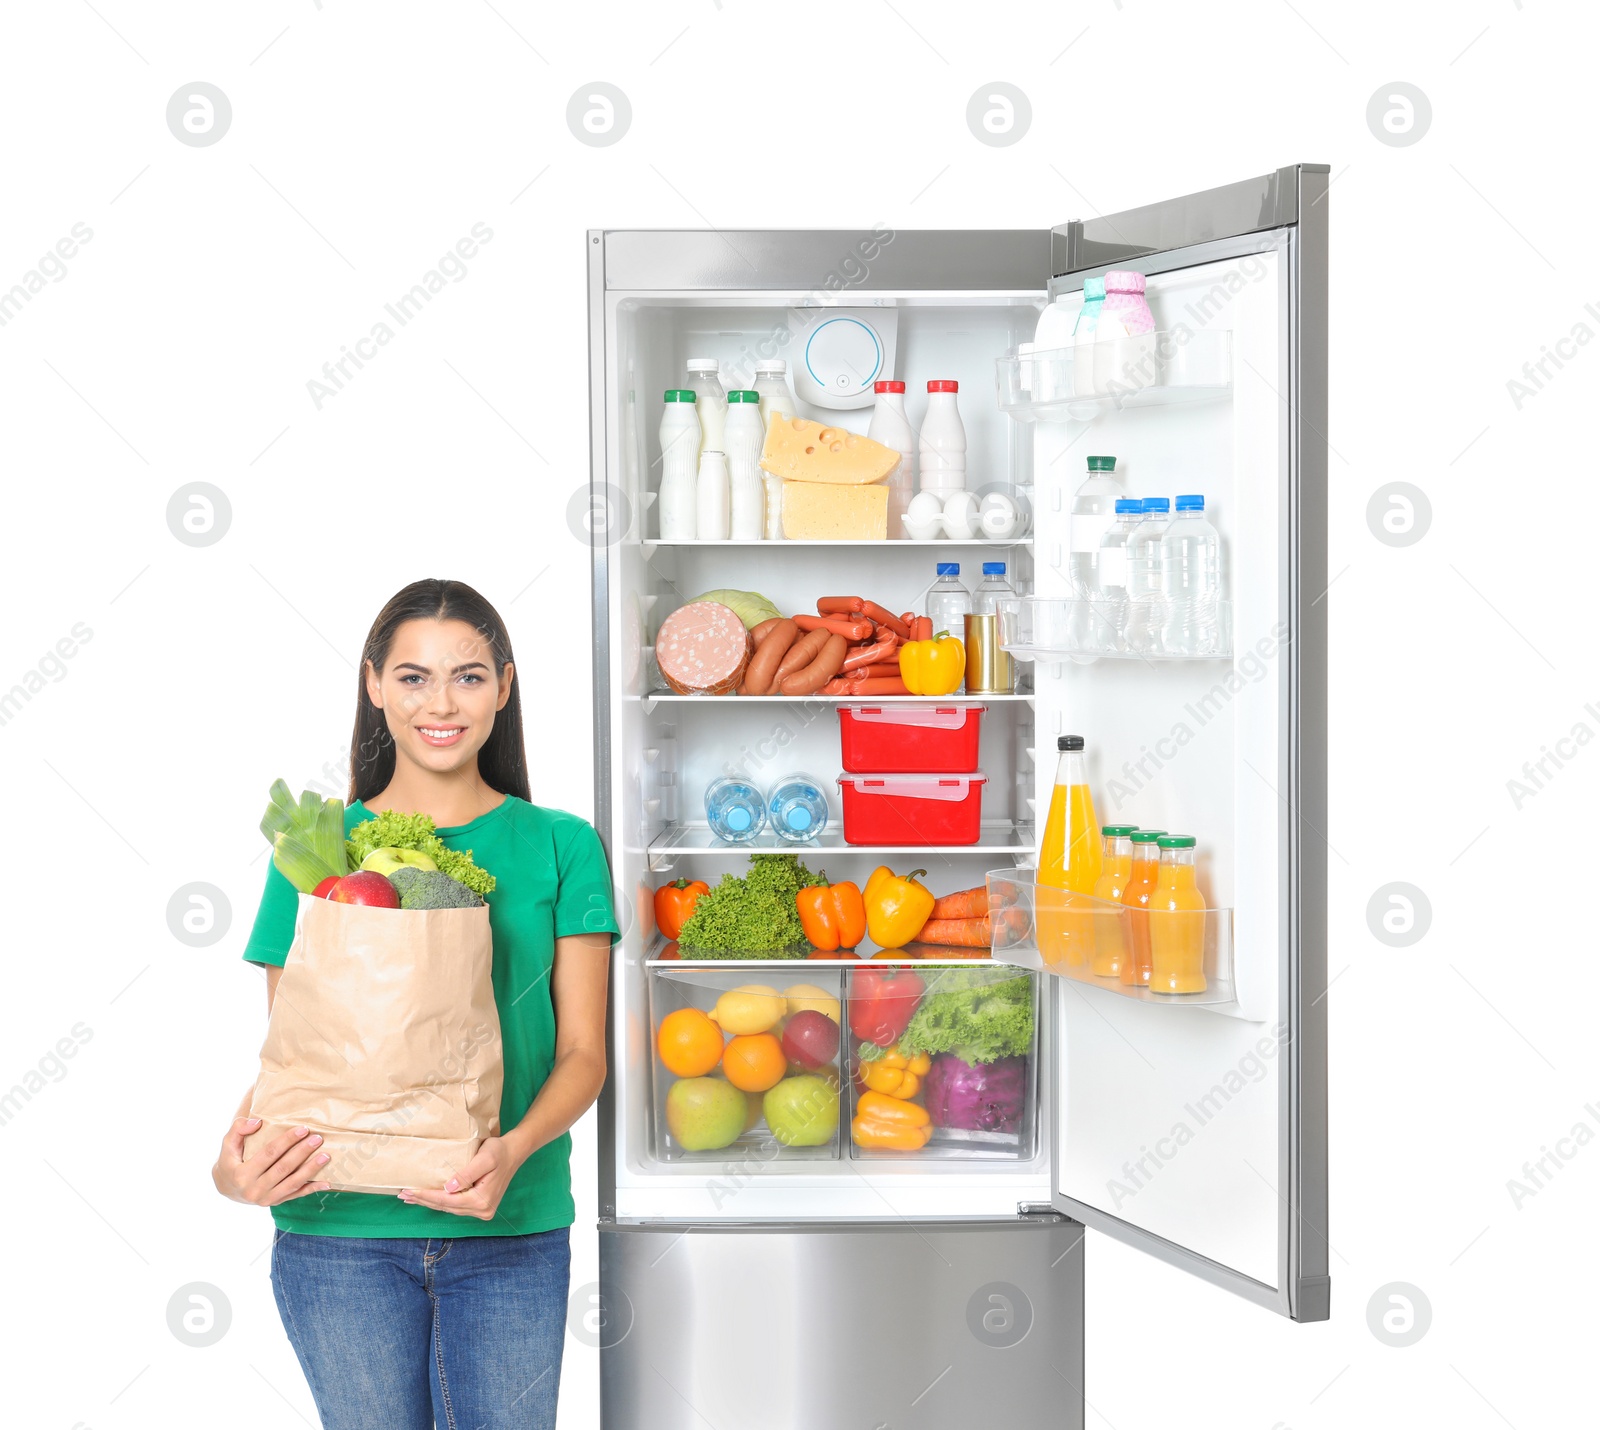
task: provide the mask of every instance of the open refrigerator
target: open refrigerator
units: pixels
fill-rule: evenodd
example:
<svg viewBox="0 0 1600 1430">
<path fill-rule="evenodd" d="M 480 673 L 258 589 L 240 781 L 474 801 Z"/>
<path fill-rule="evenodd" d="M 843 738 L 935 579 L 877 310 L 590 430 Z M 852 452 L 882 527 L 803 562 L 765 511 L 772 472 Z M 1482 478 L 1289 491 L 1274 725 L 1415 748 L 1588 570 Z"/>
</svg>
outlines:
<svg viewBox="0 0 1600 1430">
<path fill-rule="evenodd" d="M 626 929 L 612 953 L 610 1070 L 600 1116 L 603 1414 L 606 1426 L 971 1425 L 1003 1396 L 1008 1426 L 1083 1425 L 1083 1228 L 1105 1233 L 1295 1321 L 1327 1318 L 1325 1013 L 1325 759 L 1327 168 L 1303 164 L 1226 187 L 1041 231 L 592 231 L 589 237 L 597 815 Z M 1027 980 L 1036 1032 L 1021 1065 L 1023 1112 L 994 1134 L 935 1136 L 920 1150 L 880 1153 L 854 1145 L 848 1121 L 857 1096 L 848 1031 L 831 1068 L 843 1105 L 837 1130 L 809 1147 L 777 1143 L 753 1102 L 746 1130 L 718 1152 L 688 1152 L 669 1129 L 655 1031 L 670 1009 L 707 1008 L 738 985 L 811 985 L 850 1010 L 872 962 L 715 962 L 672 959 L 651 918 L 651 893 L 663 880 L 743 873 L 753 846 L 720 843 L 702 813 L 702 792 L 717 775 L 840 771 L 838 699 L 675 695 L 661 684 L 650 649 L 660 622 L 681 603 L 720 587 L 760 591 L 787 613 L 842 592 L 919 612 L 937 561 L 1004 560 L 1019 596 L 1000 617 L 1018 677 L 1010 693 L 873 702 L 982 706 L 983 820 L 976 844 L 850 846 L 840 837 L 836 788 L 817 841 L 784 848 L 834 879 L 863 883 L 874 866 L 925 867 L 937 892 L 988 883 L 992 901 L 1012 906 L 986 977 Z M 867 314 L 880 378 L 959 380 L 969 488 L 1020 497 L 1033 518 L 1022 535 L 974 540 L 663 542 L 657 535 L 660 397 L 698 356 L 745 375 L 763 355 L 803 363 L 822 322 Z M 1196 833 L 1206 914 L 1207 993 L 1187 998 L 1116 986 L 1041 949 L 1050 895 L 1032 882 L 1061 733 L 1084 734 L 1101 819 Z M 1072 497 L 1089 453 L 1116 453 L 1130 494 L 1201 493 L 1223 543 L 1225 655 L 1129 658 L 1095 649 L 1069 575 Z M 1157 331 L 1133 354 L 1035 344 L 1047 307 L 1071 317 L 1087 279 L 1113 268 L 1142 272 Z M 871 411 L 801 405 L 797 412 L 863 434 Z M 990 964 L 916 963 L 926 987 Z"/>
</svg>

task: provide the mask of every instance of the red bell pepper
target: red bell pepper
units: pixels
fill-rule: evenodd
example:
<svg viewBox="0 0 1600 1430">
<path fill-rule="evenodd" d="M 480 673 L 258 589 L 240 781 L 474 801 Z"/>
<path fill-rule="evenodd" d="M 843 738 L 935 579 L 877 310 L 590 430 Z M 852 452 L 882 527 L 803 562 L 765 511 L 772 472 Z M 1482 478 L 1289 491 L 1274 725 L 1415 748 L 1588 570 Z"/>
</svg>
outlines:
<svg viewBox="0 0 1600 1430">
<path fill-rule="evenodd" d="M 877 968 L 866 967 L 852 970 L 849 992 L 849 1023 L 853 1036 L 886 1048 L 894 1044 L 907 1027 L 925 990 L 924 979 L 914 971 L 892 967 Z"/>
</svg>

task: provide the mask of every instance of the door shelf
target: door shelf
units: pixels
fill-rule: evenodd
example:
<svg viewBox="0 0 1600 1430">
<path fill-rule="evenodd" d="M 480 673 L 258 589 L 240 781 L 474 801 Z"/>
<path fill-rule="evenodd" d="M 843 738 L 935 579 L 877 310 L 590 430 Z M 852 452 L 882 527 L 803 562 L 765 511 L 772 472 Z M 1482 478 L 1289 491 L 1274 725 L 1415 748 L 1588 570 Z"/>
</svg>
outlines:
<svg viewBox="0 0 1600 1430">
<path fill-rule="evenodd" d="M 1232 602 L 1217 601 L 1215 648 L 1199 653 L 1129 648 L 1131 627 L 1142 617 L 1127 615 L 1128 603 L 1078 598 L 1014 597 L 1000 605 L 1000 644 L 1016 661 L 1069 661 L 1085 665 L 1102 659 L 1147 661 L 1224 660 L 1231 659 L 1233 615 Z M 1159 632 L 1165 628 L 1171 607 L 1164 597 L 1151 601 L 1144 629 Z"/>
<path fill-rule="evenodd" d="M 791 844 L 766 831 L 750 842 L 735 845 L 717 838 L 706 823 L 675 823 L 651 840 L 646 851 L 651 872 L 671 871 L 679 857 L 742 860 L 752 853 L 793 853 L 809 863 L 832 854 L 891 855 L 930 855 L 1007 854 L 1032 858 L 1036 849 L 1034 825 L 1010 820 L 983 820 L 979 840 L 969 845 L 897 844 L 889 845 L 847 845 L 838 824 L 832 821 L 814 840 Z"/>
<path fill-rule="evenodd" d="M 1036 868 L 992 872 L 986 877 L 994 928 L 991 951 L 995 960 L 1035 969 L 1111 996 L 1167 1007 L 1190 1007 L 1241 1018 L 1234 973 L 1234 910 L 1226 907 L 1190 912 L 1139 912 L 1115 903 L 1035 883 Z M 1199 975 L 1202 987 L 1184 993 L 1162 992 L 1153 986 L 1123 984 L 1118 976 L 1094 972 L 1140 954 L 1154 963 L 1153 984 L 1166 968 Z"/>
<path fill-rule="evenodd" d="M 997 360 L 996 381 L 999 407 L 1018 421 L 1090 422 L 1108 412 L 1129 408 L 1213 401 L 1228 396 L 1232 381 L 1232 333 L 1227 330 L 1194 330 L 1178 328 L 1073 347 L 1010 354 Z"/>
</svg>

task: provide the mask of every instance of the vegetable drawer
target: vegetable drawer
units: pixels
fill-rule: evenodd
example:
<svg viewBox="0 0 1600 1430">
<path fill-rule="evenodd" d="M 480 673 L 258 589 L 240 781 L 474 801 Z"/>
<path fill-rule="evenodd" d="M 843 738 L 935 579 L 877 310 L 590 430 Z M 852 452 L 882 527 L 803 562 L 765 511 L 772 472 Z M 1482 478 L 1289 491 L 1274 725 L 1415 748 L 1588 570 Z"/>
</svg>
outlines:
<svg viewBox="0 0 1600 1430">
<path fill-rule="evenodd" d="M 840 775 L 844 842 L 853 845 L 960 845 L 977 843 L 980 837 L 982 793 L 986 777 L 976 773 L 940 776 L 917 774 Z"/>
<path fill-rule="evenodd" d="M 979 763 L 979 736 L 986 705 L 905 706 L 893 707 L 848 703 L 838 706 L 841 738 L 841 764 L 846 773 L 960 773 L 976 771 Z"/>
</svg>

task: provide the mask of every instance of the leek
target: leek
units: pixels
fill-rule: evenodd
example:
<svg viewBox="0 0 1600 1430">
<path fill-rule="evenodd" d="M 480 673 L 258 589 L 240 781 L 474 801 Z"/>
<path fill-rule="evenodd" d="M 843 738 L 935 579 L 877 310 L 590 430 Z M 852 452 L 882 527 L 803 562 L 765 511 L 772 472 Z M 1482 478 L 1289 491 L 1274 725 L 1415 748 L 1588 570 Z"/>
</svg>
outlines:
<svg viewBox="0 0 1600 1430">
<path fill-rule="evenodd" d="M 345 851 L 342 802 L 305 790 L 297 803 L 285 782 L 279 778 L 271 787 L 269 803 L 259 828 L 273 846 L 273 863 L 289 882 L 301 892 L 310 893 L 327 877 L 342 877 L 349 869 Z"/>
</svg>

